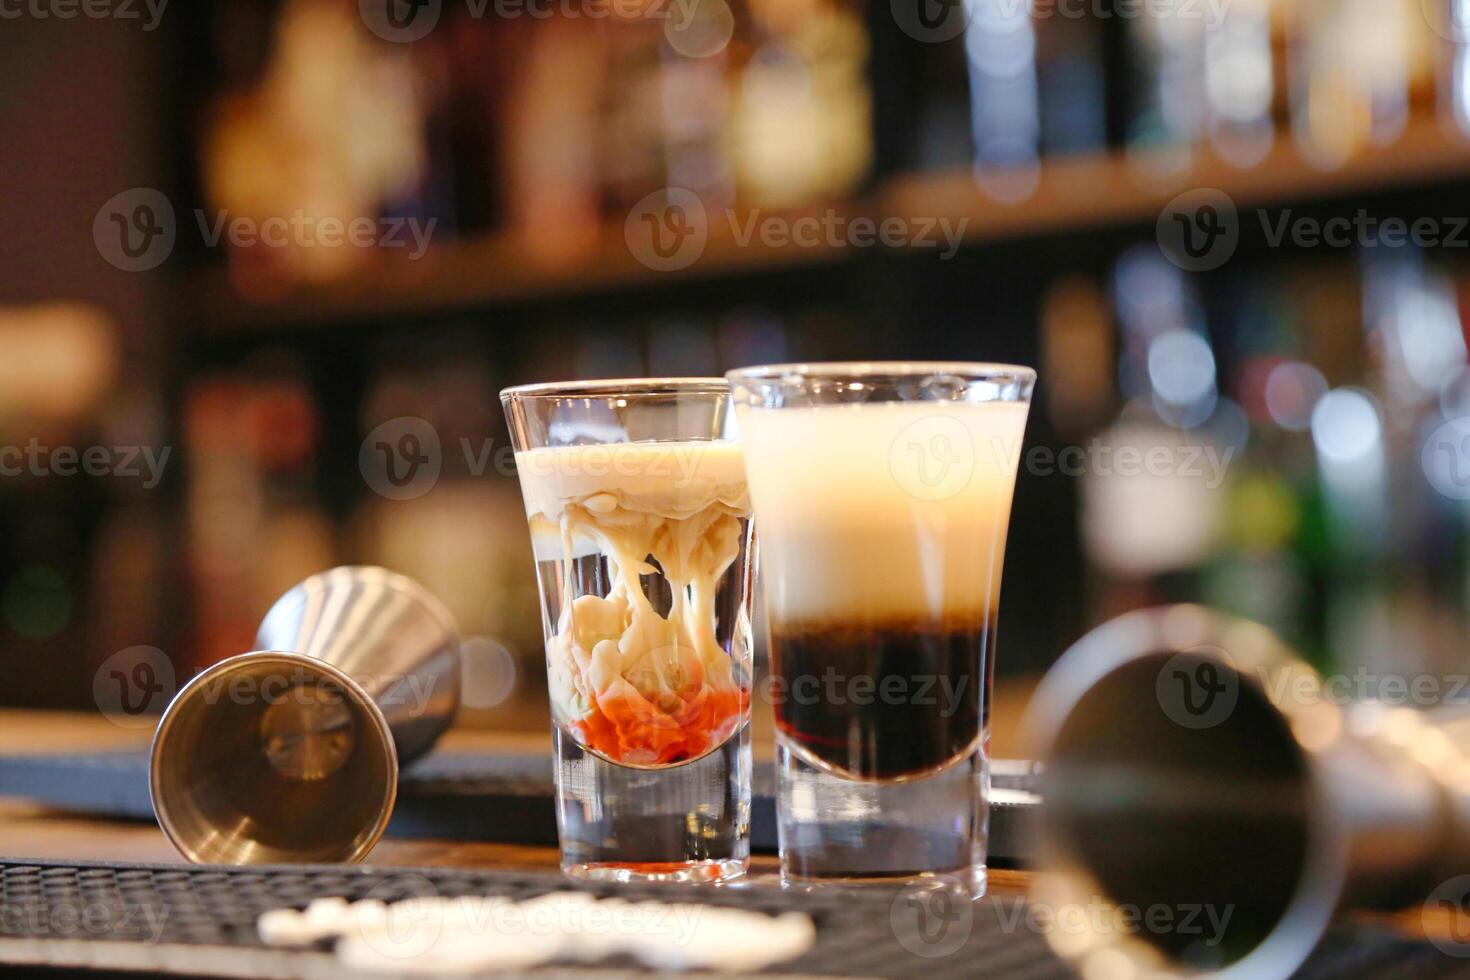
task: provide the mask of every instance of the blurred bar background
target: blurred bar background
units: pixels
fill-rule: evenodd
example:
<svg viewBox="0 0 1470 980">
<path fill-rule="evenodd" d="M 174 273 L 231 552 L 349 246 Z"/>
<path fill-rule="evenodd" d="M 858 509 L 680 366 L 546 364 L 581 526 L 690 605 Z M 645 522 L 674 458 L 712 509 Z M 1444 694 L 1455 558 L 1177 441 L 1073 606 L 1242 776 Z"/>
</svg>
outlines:
<svg viewBox="0 0 1470 980">
<path fill-rule="evenodd" d="M 1470 596 L 1470 373 L 1465 365 L 1470 201 L 1470 5 L 1459 0 L 965 0 L 498 0 L 392 0 L 374 15 L 370 0 L 197 0 L 168 6 L 156 23 L 27 17 L 4 26 L 0 171 L 0 468 L 0 659 L 7 705 L 85 707 L 95 702 L 100 666 L 150 662 L 139 647 L 164 650 L 180 677 L 250 646 L 260 616 L 279 593 L 310 573 L 341 562 L 387 564 L 437 591 L 473 638 L 470 723 L 542 729 L 546 710 L 534 571 L 497 391 L 506 384 L 574 378 L 717 374 L 737 365 L 788 360 L 923 358 L 1013 361 L 1037 366 L 1041 382 L 1018 485 L 1001 614 L 1000 673 L 1035 674 L 1102 618 L 1158 601 L 1197 600 L 1271 624 L 1327 670 L 1464 671 Z M 673 232 L 684 211 L 646 212 L 668 187 L 691 191 L 703 209 L 708 241 L 687 265 L 638 254 L 638 221 Z M 812 245 L 742 231 L 799 218 L 897 220 L 904 242 L 863 247 L 825 235 Z M 1364 240 L 1362 215 L 1436 230 L 1396 245 Z M 325 244 L 327 222 L 372 219 L 372 242 Z M 438 479 L 400 485 L 385 468 L 421 455 Z M 277 246 L 231 232 L 297 222 Z M 1295 233 L 1338 220 L 1343 244 Z M 1188 191 L 1205 203 L 1168 211 Z"/>
</svg>

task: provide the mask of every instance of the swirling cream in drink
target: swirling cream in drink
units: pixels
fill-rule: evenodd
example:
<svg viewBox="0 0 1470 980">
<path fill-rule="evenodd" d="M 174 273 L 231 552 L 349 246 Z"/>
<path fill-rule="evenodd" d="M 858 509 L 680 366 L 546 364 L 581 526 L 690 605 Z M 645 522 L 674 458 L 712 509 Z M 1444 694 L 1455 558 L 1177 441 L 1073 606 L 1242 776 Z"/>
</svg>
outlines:
<svg viewBox="0 0 1470 980">
<path fill-rule="evenodd" d="M 741 727 L 749 701 L 749 626 L 740 603 L 743 587 L 720 588 L 727 576 L 739 576 L 748 536 L 750 506 L 739 444 L 720 441 L 622 443 L 535 448 L 515 454 L 545 603 L 549 687 L 554 720 L 584 747 L 610 761 L 629 766 L 654 767 L 682 764 L 717 749 Z"/>
</svg>

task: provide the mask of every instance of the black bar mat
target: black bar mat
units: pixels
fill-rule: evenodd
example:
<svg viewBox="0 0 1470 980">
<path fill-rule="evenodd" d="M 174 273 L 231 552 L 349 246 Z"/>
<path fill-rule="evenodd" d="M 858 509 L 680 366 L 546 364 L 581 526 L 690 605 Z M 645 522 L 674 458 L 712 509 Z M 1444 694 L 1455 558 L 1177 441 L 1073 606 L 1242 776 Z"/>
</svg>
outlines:
<svg viewBox="0 0 1470 980">
<path fill-rule="evenodd" d="M 403 771 L 397 805 L 387 834 L 398 837 L 485 841 L 537 845 L 557 844 L 550 758 L 540 755 L 441 753 L 420 760 Z M 0 795 L 22 797 L 44 804 L 92 814 L 152 820 L 153 815 L 148 786 L 148 756 L 144 752 L 85 755 L 0 756 Z M 998 866 L 1024 866 L 1029 855 L 1030 826 L 1036 814 L 1035 778 L 1031 763 L 1003 760 L 993 763 L 990 862 Z M 751 837 L 754 849 L 773 852 L 776 848 L 774 772 L 770 764 L 757 764 L 754 770 Z"/>
<path fill-rule="evenodd" d="M 800 910 L 814 919 L 816 945 L 800 958 L 760 971 L 767 976 L 969 980 L 980 976 L 1008 980 L 1061 980 L 1072 975 L 1036 930 L 1027 927 L 1024 903 L 1017 898 L 986 898 L 948 930 L 915 935 L 896 916 L 906 897 L 899 891 L 835 889 L 809 893 L 784 891 L 773 885 L 627 887 L 575 885 L 557 875 L 434 870 L 394 871 L 358 867 L 218 868 L 163 865 L 16 863 L 0 862 L 0 964 L 67 968 L 238 977 L 346 977 L 326 945 L 302 951 L 266 948 L 255 931 L 260 914 L 275 908 L 303 908 L 313 899 L 325 897 L 398 899 L 424 895 L 427 887 L 440 896 L 497 895 L 522 901 L 551 891 L 580 890 L 602 896 L 727 906 L 771 914 Z M 1340 926 L 1299 974 L 1302 979 L 1466 977 L 1470 963 L 1449 957 L 1430 946 L 1366 928 Z M 538 976 L 648 977 L 652 973 L 627 960 L 589 965 L 551 965 L 526 972 Z"/>
</svg>

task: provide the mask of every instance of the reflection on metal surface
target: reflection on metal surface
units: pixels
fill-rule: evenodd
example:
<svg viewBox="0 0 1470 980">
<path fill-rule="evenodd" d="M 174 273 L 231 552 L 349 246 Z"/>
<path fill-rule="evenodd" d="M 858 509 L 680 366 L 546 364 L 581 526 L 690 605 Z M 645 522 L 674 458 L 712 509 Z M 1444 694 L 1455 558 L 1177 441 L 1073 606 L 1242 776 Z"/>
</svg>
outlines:
<svg viewBox="0 0 1470 980">
<path fill-rule="evenodd" d="M 1094 631 L 1066 654 L 1039 690 L 1029 722 L 1046 767 L 1041 786 L 1048 808 L 1043 835 L 1048 869 L 1034 899 L 1053 908 L 1106 908 L 1085 930 L 1053 930 L 1052 946 L 1089 976 L 1183 976 L 1212 973 L 1234 978 L 1288 977 L 1315 946 L 1335 911 L 1346 905 L 1393 909 L 1422 899 L 1440 882 L 1470 868 L 1470 807 L 1466 807 L 1470 770 L 1470 712 L 1460 705 L 1423 712 L 1364 703 L 1345 705 L 1268 630 L 1194 605 L 1130 613 Z"/>
<path fill-rule="evenodd" d="M 171 842 L 191 861 L 239 864 L 362 860 L 384 831 L 396 796 L 399 765 L 425 752 L 450 723 L 460 700 L 461 672 L 458 633 L 445 609 L 415 582 L 380 568 L 342 567 L 308 578 L 281 598 L 267 614 L 256 639 L 258 650 L 225 660 L 197 676 L 177 695 L 160 721 L 153 743 L 150 780 L 155 813 Z"/>
</svg>

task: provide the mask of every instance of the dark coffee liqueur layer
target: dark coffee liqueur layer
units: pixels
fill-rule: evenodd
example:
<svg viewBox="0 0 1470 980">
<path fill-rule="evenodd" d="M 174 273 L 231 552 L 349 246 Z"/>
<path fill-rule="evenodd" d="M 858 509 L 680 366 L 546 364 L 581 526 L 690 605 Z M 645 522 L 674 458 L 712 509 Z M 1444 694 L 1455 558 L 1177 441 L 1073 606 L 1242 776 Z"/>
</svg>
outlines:
<svg viewBox="0 0 1470 980">
<path fill-rule="evenodd" d="M 771 644 L 774 708 L 779 729 L 809 754 L 845 774 L 865 779 L 890 779 L 933 771 L 965 754 L 975 744 L 982 722 L 982 695 L 992 631 L 985 623 L 948 630 L 897 627 L 788 630 L 773 622 Z"/>
</svg>

